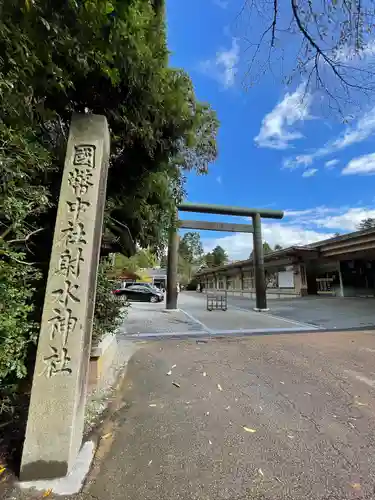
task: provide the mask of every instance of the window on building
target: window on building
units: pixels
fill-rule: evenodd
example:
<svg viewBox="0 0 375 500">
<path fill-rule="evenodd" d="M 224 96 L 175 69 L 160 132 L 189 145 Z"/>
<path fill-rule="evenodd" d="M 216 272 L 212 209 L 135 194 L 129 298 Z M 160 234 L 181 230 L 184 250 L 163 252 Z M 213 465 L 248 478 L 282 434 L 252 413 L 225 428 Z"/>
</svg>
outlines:
<svg viewBox="0 0 375 500">
<path fill-rule="evenodd" d="M 254 278 L 252 277 L 250 277 L 246 276 L 248 277 L 244 277 L 243 283 L 244 289 L 248 290 L 249 289 L 254 289 Z"/>
</svg>

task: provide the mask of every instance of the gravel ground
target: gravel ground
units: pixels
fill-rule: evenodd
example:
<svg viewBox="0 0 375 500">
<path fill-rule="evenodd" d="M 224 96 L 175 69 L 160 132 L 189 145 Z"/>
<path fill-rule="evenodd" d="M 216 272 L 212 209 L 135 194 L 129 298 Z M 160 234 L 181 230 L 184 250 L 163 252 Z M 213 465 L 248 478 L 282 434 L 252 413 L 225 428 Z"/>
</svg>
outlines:
<svg viewBox="0 0 375 500">
<path fill-rule="evenodd" d="M 189 500 L 194 499 L 330 500 L 375 499 L 375 376 L 373 364 L 375 337 L 372 332 L 325 333 L 275 335 L 236 339 L 177 341 L 170 340 L 144 344 L 129 363 L 128 374 L 120 393 L 122 403 L 113 419 L 114 425 L 109 439 L 105 439 L 84 490 L 76 499 Z"/>
</svg>

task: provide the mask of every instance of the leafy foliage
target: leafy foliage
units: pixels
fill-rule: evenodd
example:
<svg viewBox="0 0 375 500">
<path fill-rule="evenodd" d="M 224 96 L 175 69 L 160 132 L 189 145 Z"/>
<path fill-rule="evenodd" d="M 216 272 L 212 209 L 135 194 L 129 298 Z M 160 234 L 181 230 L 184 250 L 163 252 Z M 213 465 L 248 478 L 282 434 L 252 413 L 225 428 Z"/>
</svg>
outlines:
<svg viewBox="0 0 375 500">
<path fill-rule="evenodd" d="M 185 285 L 190 282 L 191 278 L 194 273 L 202 264 L 204 260 L 204 252 L 199 232 L 186 232 L 179 242 L 178 271 L 180 282 Z"/>
<path fill-rule="evenodd" d="M 203 247 L 201 241 L 199 232 L 188 232 L 180 239 L 179 246 L 179 253 L 185 260 L 191 264 L 196 263 L 202 259 L 203 253 Z"/>
<path fill-rule="evenodd" d="M 151 268 L 156 265 L 157 261 L 155 254 L 148 249 L 139 249 L 136 254 L 130 257 L 126 257 L 118 253 L 115 258 L 114 268 L 109 271 L 109 274 L 115 276 L 120 276 L 125 271 L 137 272 L 138 270 L 143 269 Z"/>
<path fill-rule="evenodd" d="M 220 246 L 218 244 L 210 253 L 206 254 L 205 259 L 207 267 L 216 267 L 224 265 L 228 260 L 228 256 L 224 249 Z"/>
<path fill-rule="evenodd" d="M 34 341 L 37 329 L 30 316 L 38 323 L 41 314 L 66 146 L 69 123 L 73 112 L 102 114 L 106 116 L 111 130 L 111 153 L 107 192 L 104 233 L 110 243 L 106 251 L 119 251 L 129 254 L 124 232 L 144 248 L 149 247 L 156 252 L 164 248 L 168 227 L 177 202 L 184 196 L 185 172 L 194 169 L 199 174 L 207 172 L 208 163 L 216 158 L 216 135 L 218 124 L 215 114 L 209 106 L 196 100 L 191 79 L 182 71 L 168 67 L 163 1 L 135 0 L 52 0 L 35 1 L 23 0 L 5 0 L 0 3 L 0 268 L 2 274 L 0 312 L 1 354 L 1 375 L 25 376 L 24 364 L 30 343 Z M 97 335 L 115 328 L 116 309 L 101 269 L 98 286 L 95 329 Z"/>
<path fill-rule="evenodd" d="M 108 261 L 104 260 L 99 265 L 97 284 L 95 310 L 93 329 L 93 336 L 92 340 L 93 344 L 97 343 L 106 333 L 115 333 L 118 328 L 123 322 L 127 314 L 127 303 L 125 303 L 112 294 L 113 285 L 108 279 L 107 275 L 109 267 Z"/>
<path fill-rule="evenodd" d="M 274 249 L 270 246 L 268 242 L 264 241 L 266 242 L 263 242 L 263 249 L 264 255 L 265 255 L 274 251 L 283 249 L 282 248 L 282 246 L 278 244 L 275 245 Z M 252 259 L 254 254 L 254 252 L 253 250 L 250 254 L 249 259 Z"/>
<path fill-rule="evenodd" d="M 363 219 L 358 225 L 358 229 L 361 230 L 370 229 L 375 227 L 375 218 L 365 218 L 367 219 Z"/>
<path fill-rule="evenodd" d="M 37 336 L 37 329 L 38 325 L 30 320 L 30 315 L 33 311 L 33 307 L 30 301 L 34 290 L 30 286 L 30 282 L 37 277 L 31 267 L 27 266 L 23 263 L 24 256 L 22 253 L 8 252 L 6 259 L 0 260 L 0 376 L 1 386 L 14 383 L 18 379 L 22 378 L 27 374 L 26 355 L 31 345 L 35 343 Z"/>
</svg>

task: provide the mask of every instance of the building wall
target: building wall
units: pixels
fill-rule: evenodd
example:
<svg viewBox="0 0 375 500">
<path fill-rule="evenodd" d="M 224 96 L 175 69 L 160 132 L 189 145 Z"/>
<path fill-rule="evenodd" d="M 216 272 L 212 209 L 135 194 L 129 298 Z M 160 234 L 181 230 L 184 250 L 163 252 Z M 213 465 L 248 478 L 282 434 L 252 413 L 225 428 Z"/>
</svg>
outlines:
<svg viewBox="0 0 375 500">
<path fill-rule="evenodd" d="M 265 267 L 268 279 L 267 296 L 270 298 L 295 297 L 307 294 L 307 287 L 306 270 L 305 265 L 299 263 L 295 264 L 290 260 L 285 260 L 281 263 L 266 264 Z M 218 271 L 217 273 L 209 273 L 199 278 L 203 281 L 205 290 L 211 290 L 215 289 L 222 290 L 226 290 L 230 295 L 245 296 L 255 299 L 255 283 L 254 272 L 252 268 L 238 268 Z M 278 286 L 278 272 L 289 272 L 293 273 L 293 287 L 283 288 Z"/>
</svg>

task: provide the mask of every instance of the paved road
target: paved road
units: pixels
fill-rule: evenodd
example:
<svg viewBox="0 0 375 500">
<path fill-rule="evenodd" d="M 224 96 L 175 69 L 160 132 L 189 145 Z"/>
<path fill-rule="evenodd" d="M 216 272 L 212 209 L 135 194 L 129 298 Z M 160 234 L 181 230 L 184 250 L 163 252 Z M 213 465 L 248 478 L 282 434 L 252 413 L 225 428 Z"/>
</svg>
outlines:
<svg viewBox="0 0 375 500">
<path fill-rule="evenodd" d="M 313 297 L 286 299 L 272 299 L 268 300 L 268 306 L 271 314 L 292 320 L 311 324 L 322 328 L 331 329 L 362 328 L 364 327 L 375 326 L 375 298 L 352 298 L 318 297 Z M 254 307 L 255 302 L 249 299 L 238 297 L 228 297 L 228 302 L 234 306 L 250 310 Z"/>
<path fill-rule="evenodd" d="M 75 499 L 128 500 L 326 500 L 375 499 L 375 334 L 359 332 L 355 333 L 322 333 L 292 334 L 209 340 L 206 344 L 198 340 L 145 343 L 131 361 L 127 378 L 121 391 L 119 410 L 112 418 L 114 425 L 111 436 L 103 439 L 94 468 L 83 493 Z M 175 363 L 171 376 L 166 375 Z"/>
<path fill-rule="evenodd" d="M 306 328 L 306 325 L 289 319 L 275 317 L 267 314 L 254 312 L 245 303 L 245 309 L 239 309 L 230 305 L 227 311 L 219 310 L 210 312 L 206 310 L 206 296 L 202 294 L 184 292 L 179 295 L 178 306 L 179 310 L 165 311 L 165 303 L 156 304 L 142 303 L 133 303 L 128 311 L 128 316 L 124 322 L 122 333 L 129 336 L 139 335 L 143 336 L 168 334 L 175 335 L 186 335 L 231 333 L 241 331 L 273 330 L 295 329 Z"/>
</svg>

